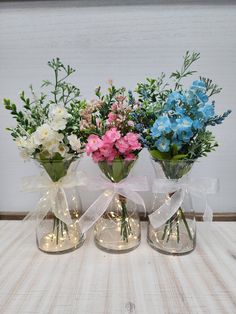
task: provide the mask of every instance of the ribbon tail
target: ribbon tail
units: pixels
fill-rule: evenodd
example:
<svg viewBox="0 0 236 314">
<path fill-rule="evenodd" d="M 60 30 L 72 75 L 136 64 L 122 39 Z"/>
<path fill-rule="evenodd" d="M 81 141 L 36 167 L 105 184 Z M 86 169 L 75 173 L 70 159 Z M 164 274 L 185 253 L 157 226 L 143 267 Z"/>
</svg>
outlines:
<svg viewBox="0 0 236 314">
<path fill-rule="evenodd" d="M 67 198 L 65 191 L 62 187 L 61 187 L 50 193 L 51 201 L 51 207 L 54 214 L 57 218 L 63 222 L 68 225 L 72 224 L 72 220 L 70 215 L 68 203 Z"/>
<path fill-rule="evenodd" d="M 29 221 L 37 221 L 38 224 L 42 221 L 47 214 L 50 208 L 51 204 L 51 200 L 50 193 L 48 192 L 46 192 L 40 199 L 34 211 L 28 213 L 24 219 L 23 220 L 24 222 Z"/>
<path fill-rule="evenodd" d="M 105 190 L 92 204 L 85 212 L 80 218 L 77 222 L 81 232 L 83 234 L 88 231 L 97 220 L 101 217 L 108 207 L 116 193 L 110 190 Z"/>
<path fill-rule="evenodd" d="M 183 202 L 185 195 L 185 194 L 184 190 L 180 189 L 181 190 L 176 191 L 173 195 L 166 200 L 164 204 L 159 207 L 156 211 L 148 215 L 151 225 L 156 229 L 163 225 L 164 224 L 172 217 L 181 205 Z"/>
<path fill-rule="evenodd" d="M 206 222 L 212 222 L 213 218 L 213 212 L 212 208 L 208 205 L 207 198 L 206 196 L 205 198 L 205 210 L 203 216 L 203 221 Z"/>
</svg>

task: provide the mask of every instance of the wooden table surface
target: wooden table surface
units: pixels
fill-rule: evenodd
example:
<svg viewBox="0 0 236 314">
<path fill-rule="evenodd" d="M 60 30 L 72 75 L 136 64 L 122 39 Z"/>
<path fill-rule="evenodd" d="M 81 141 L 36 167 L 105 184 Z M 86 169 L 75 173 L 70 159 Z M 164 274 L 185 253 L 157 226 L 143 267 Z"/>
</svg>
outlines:
<svg viewBox="0 0 236 314">
<path fill-rule="evenodd" d="M 94 246 L 92 233 L 89 234 L 83 246 L 74 252 L 62 255 L 48 255 L 39 251 L 36 246 L 34 234 L 22 233 L 22 223 L 18 221 L 0 221 L 0 313 L 18 314 L 35 313 L 72 314 L 117 314 L 136 313 L 140 314 L 173 313 L 179 314 L 190 313 L 236 313 L 236 222 L 215 222 L 210 225 L 198 223 L 197 249 L 189 255 L 178 257 L 162 255 L 150 248 L 146 242 L 146 223 L 143 223 L 142 243 L 137 249 L 130 253 L 119 255 L 108 254 L 99 250 Z"/>
</svg>

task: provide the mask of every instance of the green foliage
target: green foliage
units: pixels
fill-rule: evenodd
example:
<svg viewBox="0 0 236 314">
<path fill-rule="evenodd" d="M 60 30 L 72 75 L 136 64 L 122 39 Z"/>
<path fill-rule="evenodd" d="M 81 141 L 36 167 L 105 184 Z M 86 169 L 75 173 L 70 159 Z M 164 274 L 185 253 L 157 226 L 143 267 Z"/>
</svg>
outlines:
<svg viewBox="0 0 236 314">
<path fill-rule="evenodd" d="M 174 78 L 175 82 L 175 90 L 181 88 L 182 86 L 182 84 L 180 84 L 180 81 L 184 78 L 193 74 L 197 72 L 189 69 L 192 64 L 200 58 L 200 53 L 192 52 L 194 53 L 190 54 L 189 51 L 187 51 L 184 57 L 184 61 L 180 71 L 173 72 L 170 76 L 170 78 Z"/>
<path fill-rule="evenodd" d="M 62 133 L 66 135 L 75 134 L 83 138 L 84 135 L 80 132 L 80 110 L 86 107 L 86 100 L 80 100 L 80 89 L 66 80 L 76 71 L 68 65 L 64 65 L 58 57 L 48 62 L 48 66 L 53 70 L 54 76 L 54 81 L 44 80 L 41 87 L 46 91 L 38 96 L 35 93 L 32 86 L 30 85 L 31 97 L 26 96 L 24 91 L 21 92 L 19 97 L 23 104 L 22 110 L 19 110 L 16 105 L 9 99 L 4 99 L 4 103 L 5 109 L 9 110 L 14 119 L 16 120 L 17 124 L 15 128 L 8 128 L 14 139 L 31 135 L 40 126 L 48 119 L 49 107 L 52 104 L 59 105 L 63 105 L 71 116 L 68 118 L 67 127 Z"/>
<path fill-rule="evenodd" d="M 65 66 L 62 63 L 59 58 L 57 58 L 50 61 L 49 60 L 48 65 L 54 72 L 54 83 L 53 83 L 48 80 L 44 80 L 42 86 L 43 87 L 50 86 L 54 86 L 54 88 L 51 92 L 52 96 L 53 94 L 53 99 L 49 101 L 52 103 L 58 104 L 62 102 L 65 106 L 71 102 L 75 102 L 78 101 L 78 97 L 80 96 L 80 89 L 78 88 L 74 85 L 70 83 L 66 82 L 66 80 L 69 76 L 75 72 L 75 69 L 71 68 L 69 65 Z"/>
<path fill-rule="evenodd" d="M 226 117 L 230 114 L 231 109 L 220 115 L 213 114 L 208 120 L 200 114 L 196 115 L 199 106 L 200 107 L 207 103 L 209 98 L 214 95 L 220 93 L 222 89 L 209 78 L 201 77 L 199 79 L 205 83 L 204 89 L 197 91 L 193 89 L 185 90 L 182 83 L 183 79 L 197 72 L 190 67 L 200 58 L 200 53 L 187 51 L 183 58 L 183 63 L 180 70 L 171 73 L 169 77 L 173 82 L 165 81 L 165 74 L 162 72 L 160 77 L 156 79 L 147 77 L 145 83 L 138 83 L 136 90 L 138 95 L 139 105 L 134 115 L 136 129 L 141 133 L 141 138 L 144 146 L 148 148 L 153 158 L 157 160 L 171 160 L 196 159 L 200 157 L 205 156 L 216 148 L 217 144 L 212 133 L 205 129 L 209 126 L 214 126 L 223 122 Z M 173 123 L 174 119 L 180 118 L 183 116 L 188 116 L 193 120 L 199 119 L 202 124 L 201 128 L 197 129 L 193 129 L 193 134 L 189 141 L 182 141 L 177 135 L 177 139 L 182 142 L 178 149 L 172 142 L 172 136 L 175 131 L 162 134 L 170 143 L 168 152 L 161 152 L 157 150 L 156 137 L 152 136 L 151 129 L 160 116 L 167 116 Z M 172 99 L 167 97 L 171 94 L 175 95 Z M 214 101 L 212 101 L 213 112 L 215 106 Z M 179 100 L 175 101 L 174 98 L 179 96 Z M 182 94 L 185 98 L 184 100 L 180 98 Z M 182 114 L 179 113 L 182 108 Z M 202 100 L 204 96 L 206 100 Z"/>
<path fill-rule="evenodd" d="M 207 156 L 207 153 L 214 151 L 218 144 L 215 140 L 215 138 L 213 134 L 208 130 L 204 130 L 206 131 L 199 132 L 195 139 L 191 142 L 188 148 L 188 155 L 187 153 L 188 159 L 196 159 L 205 156 Z"/>
<path fill-rule="evenodd" d="M 222 88 L 218 87 L 218 85 L 213 83 L 213 81 L 211 79 L 203 77 L 200 76 L 200 80 L 204 81 L 206 85 L 206 92 L 208 96 L 209 97 L 210 97 L 215 94 L 217 94 L 221 92 Z"/>
<path fill-rule="evenodd" d="M 125 91 L 125 87 L 117 88 L 112 84 L 108 87 L 107 93 L 106 94 L 102 94 L 101 91 L 101 86 L 100 86 L 95 90 L 95 94 L 101 102 L 102 104 L 100 109 L 99 110 L 101 117 L 103 117 L 103 119 L 106 119 L 111 109 L 112 104 L 116 102 L 116 97 L 119 96 L 124 96 Z"/>
</svg>

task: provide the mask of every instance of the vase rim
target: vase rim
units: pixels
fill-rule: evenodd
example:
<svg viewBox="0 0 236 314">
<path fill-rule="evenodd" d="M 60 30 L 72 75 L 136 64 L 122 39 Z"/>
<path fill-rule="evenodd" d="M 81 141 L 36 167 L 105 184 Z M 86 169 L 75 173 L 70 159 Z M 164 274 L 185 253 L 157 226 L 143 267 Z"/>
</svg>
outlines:
<svg viewBox="0 0 236 314">
<path fill-rule="evenodd" d="M 44 159 L 38 158 L 31 158 L 34 160 L 38 162 L 45 162 L 52 163 L 72 161 L 78 160 L 82 158 L 82 155 L 81 154 L 79 155 L 70 156 L 70 158 L 55 159 L 51 158 L 42 158 Z"/>
<path fill-rule="evenodd" d="M 98 161 L 98 163 L 110 163 L 111 164 L 115 162 L 115 163 L 118 162 L 128 162 L 126 163 L 131 162 L 129 163 L 134 162 L 138 160 L 138 155 L 137 158 L 133 160 L 127 160 L 123 158 L 119 159 L 115 159 L 111 161 L 105 160 Z"/>
<path fill-rule="evenodd" d="M 186 162 L 187 164 L 187 162 L 191 163 L 198 162 L 198 159 L 188 159 L 176 160 L 166 159 L 160 160 L 162 159 L 156 159 L 152 157 L 151 156 L 151 160 L 155 162 L 159 162 L 172 163 L 182 163 Z"/>
</svg>

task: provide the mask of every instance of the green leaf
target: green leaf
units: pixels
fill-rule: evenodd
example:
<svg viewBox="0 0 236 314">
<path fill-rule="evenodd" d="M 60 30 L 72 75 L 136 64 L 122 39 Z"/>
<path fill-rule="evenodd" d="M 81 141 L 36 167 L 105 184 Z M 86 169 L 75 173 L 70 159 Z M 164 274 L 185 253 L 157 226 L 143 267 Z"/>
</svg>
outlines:
<svg viewBox="0 0 236 314">
<path fill-rule="evenodd" d="M 187 157 L 187 155 L 185 154 L 177 154 L 179 155 L 174 155 L 171 160 L 181 160 Z"/>
<path fill-rule="evenodd" d="M 115 182 L 118 182 L 123 179 L 124 175 L 123 174 L 123 162 L 124 161 L 116 159 L 118 160 L 114 160 L 112 163 L 113 177 Z"/>
<path fill-rule="evenodd" d="M 165 160 L 170 159 L 170 157 L 169 153 L 161 152 L 157 150 L 149 150 L 149 152 L 154 159 L 157 160 Z"/>
</svg>

